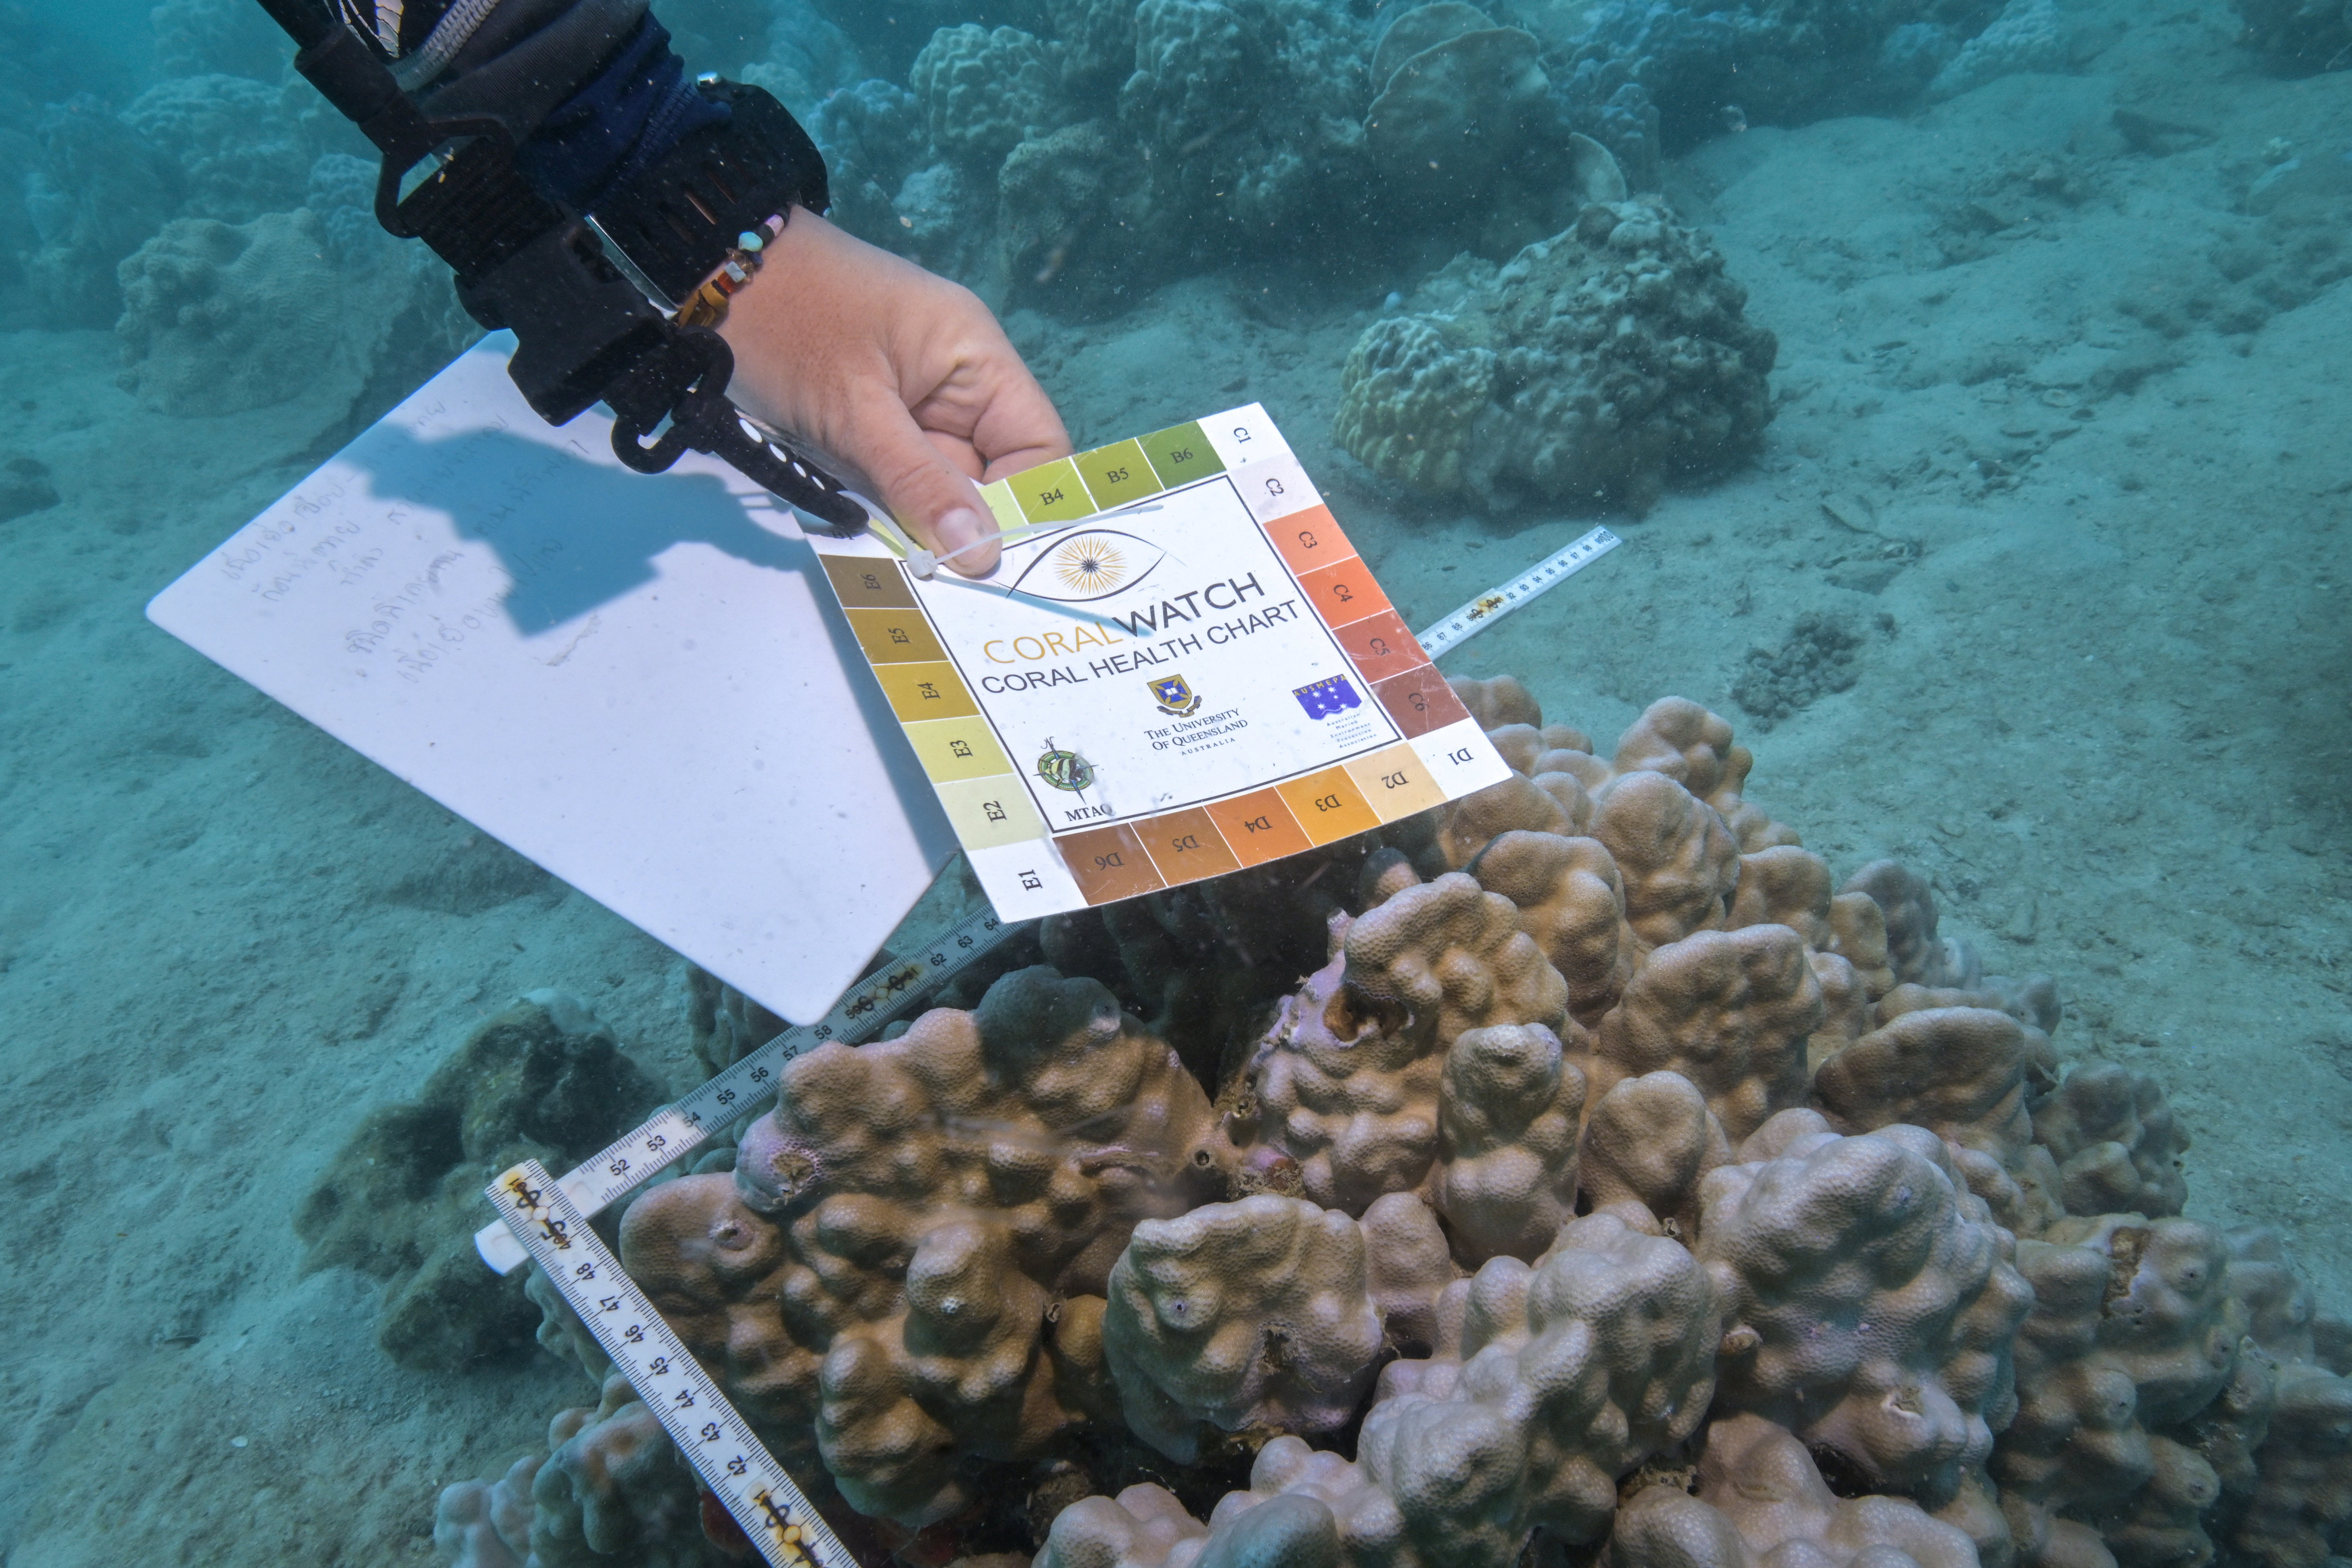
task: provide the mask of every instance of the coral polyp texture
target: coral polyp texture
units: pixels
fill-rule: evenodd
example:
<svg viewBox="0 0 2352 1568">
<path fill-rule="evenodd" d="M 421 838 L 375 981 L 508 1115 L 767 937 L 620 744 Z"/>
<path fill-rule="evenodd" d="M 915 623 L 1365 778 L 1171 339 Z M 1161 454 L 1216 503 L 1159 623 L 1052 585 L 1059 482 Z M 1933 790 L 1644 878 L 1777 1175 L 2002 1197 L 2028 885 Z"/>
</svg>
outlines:
<svg viewBox="0 0 2352 1568">
<path fill-rule="evenodd" d="M 1208 1146 L 1208 1100 L 1166 1045 L 1134 1027 L 1098 983 L 1031 968 L 1000 981 L 974 1012 L 931 1011 L 901 1037 L 856 1049 L 830 1044 L 794 1060 L 784 1072 L 778 1109 L 744 1135 L 732 1173 L 688 1177 L 651 1190 L 632 1207 L 621 1230 L 623 1261 L 781 1453 L 822 1462 L 853 1508 L 921 1526 L 969 1503 L 977 1463 L 1029 1459 L 1116 1403 L 1103 1358 L 1102 1317 L 1110 1269 L 1138 1220 L 1181 1215 L 1223 1187 Z"/>
<path fill-rule="evenodd" d="M 1885 860 L 1838 876 L 1747 792 L 1755 760 L 1721 718 L 1678 698 L 1654 704 L 1606 756 L 1505 678 L 1456 684 L 1515 773 L 1491 789 L 1313 859 L 1048 926 L 1044 965 L 1006 973 L 970 1010 L 935 1009 L 889 1040 L 801 1057 L 722 1170 L 651 1186 L 621 1222 L 624 1261 L 756 1427 L 855 1540 L 932 1568 L 959 1557 L 1048 1568 L 2323 1568 L 2352 1530 L 2352 1329 L 2322 1317 L 2268 1231 L 2221 1232 L 2185 1216 L 2184 1135 L 2154 1079 L 2098 1059 L 2063 1060 L 2057 991 L 2046 977 L 1989 974 L 1916 874 Z M 557 1420 L 546 1456 L 446 1493 L 436 1535 L 454 1563 L 684 1562 L 695 1488 L 622 1386 Z M 730 1059 L 766 1022 L 703 995 L 695 1024 L 711 1061 Z M 611 1369 L 543 1280 L 541 1339 L 601 1380 Z M 1409 14 L 1408 58 L 1476 30 L 1467 5 Z"/>
<path fill-rule="evenodd" d="M 2015 1405 L 2011 1343 L 2032 1296 L 2012 1262 L 2015 1243 L 1965 1185 L 1941 1137 L 1904 1124 L 1850 1138 L 1829 1131 L 1818 1114 L 1798 1110 L 1773 1119 L 1740 1152 L 1755 1160 L 1717 1169 L 1706 1179 L 1697 1249 L 1727 1301 L 1720 1403 L 1727 1410 L 1765 1415 L 1884 1488 L 1949 1497 L 1963 1473 L 1990 1455 L 1994 1428 L 2007 1426 Z"/>
</svg>

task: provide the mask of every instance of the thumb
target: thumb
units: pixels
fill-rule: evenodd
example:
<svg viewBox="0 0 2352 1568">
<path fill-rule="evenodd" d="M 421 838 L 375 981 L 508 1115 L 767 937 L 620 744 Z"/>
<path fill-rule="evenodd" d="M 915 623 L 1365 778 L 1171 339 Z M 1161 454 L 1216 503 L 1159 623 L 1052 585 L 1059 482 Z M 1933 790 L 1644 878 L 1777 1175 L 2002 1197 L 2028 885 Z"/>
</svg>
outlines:
<svg viewBox="0 0 2352 1568">
<path fill-rule="evenodd" d="M 942 557 L 964 550 L 945 564 L 965 576 L 982 576 L 997 563 L 999 527 L 972 479 L 956 468 L 929 439 L 897 397 L 875 398 L 850 425 L 854 434 L 842 456 L 873 479 L 885 508 L 925 546 Z"/>
</svg>

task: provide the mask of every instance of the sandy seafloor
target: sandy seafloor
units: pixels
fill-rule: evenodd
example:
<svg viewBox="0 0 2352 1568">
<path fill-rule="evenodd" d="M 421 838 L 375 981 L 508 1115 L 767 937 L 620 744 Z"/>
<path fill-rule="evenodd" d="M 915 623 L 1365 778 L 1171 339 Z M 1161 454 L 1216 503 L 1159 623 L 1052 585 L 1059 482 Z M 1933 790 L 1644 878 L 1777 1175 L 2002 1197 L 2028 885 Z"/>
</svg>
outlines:
<svg viewBox="0 0 2352 1568">
<path fill-rule="evenodd" d="M 1270 280 L 1199 280 L 1083 329 L 1018 315 L 1012 326 L 1085 443 L 1257 398 L 1272 408 L 1412 623 L 1424 623 L 1603 520 L 1626 537 L 1615 556 L 1448 659 L 1453 674 L 1519 673 L 1554 718 L 1609 739 L 1655 695 L 1685 694 L 1730 716 L 1759 756 L 1750 790 L 1841 871 L 1893 854 L 1934 877 L 1947 918 L 2003 971 L 2051 971 L 2067 1000 L 2060 1047 L 2157 1072 L 2189 1126 L 2192 1216 L 2283 1226 L 2326 1303 L 2352 1310 L 2352 888 L 2347 600 L 2352 600 L 2352 282 L 2280 312 L 2257 303 L 2300 236 L 2347 229 L 2344 191 L 2304 190 L 2283 218 L 2242 210 L 2274 136 L 2325 162 L 2352 142 L 2352 73 L 2284 83 L 2256 73 L 2220 0 L 2124 13 L 2082 76 L 2011 78 L 1906 121 L 1849 120 L 1725 138 L 1674 166 L 1669 190 L 1713 234 L 1781 345 L 1777 420 L 1757 467 L 1644 518 L 1488 521 L 1394 495 L 1328 446 L 1340 360 L 1380 300 L 1299 319 Z M 0 341 L 11 447 L 48 463 L 64 502 L 0 528 L 0 1549 L 8 1566 L 423 1563 L 436 1489 L 501 1467 L 586 1386 L 551 1360 L 509 1373 L 435 1377 L 397 1369 L 372 1343 L 378 1286 L 342 1269 L 302 1277 L 289 1212 L 364 1110 L 408 1094 L 474 1023 L 527 988 L 553 984 L 589 1000 L 646 1063 L 687 1083 L 683 963 L 145 624 L 144 600 L 318 460 L 319 416 L 298 407 L 211 422 L 142 416 L 117 387 L 108 335 L 25 332 Z M 1821 610 L 1867 631 L 1855 682 L 1762 731 L 1729 695 L 1746 656 Z M 2116 108 L 2203 131 L 2135 152 L 2115 128 Z"/>
</svg>

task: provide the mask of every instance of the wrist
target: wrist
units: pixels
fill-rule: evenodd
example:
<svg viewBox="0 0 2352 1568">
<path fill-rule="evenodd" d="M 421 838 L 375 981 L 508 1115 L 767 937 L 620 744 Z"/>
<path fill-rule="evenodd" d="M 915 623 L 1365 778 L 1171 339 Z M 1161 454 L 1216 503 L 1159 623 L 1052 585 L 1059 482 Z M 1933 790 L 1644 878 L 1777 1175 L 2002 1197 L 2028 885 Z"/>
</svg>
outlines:
<svg viewBox="0 0 2352 1568">
<path fill-rule="evenodd" d="M 762 268 L 770 247 L 784 230 L 790 215 L 779 212 L 739 233 L 735 247 L 679 306 L 673 318 L 680 326 L 719 328 L 728 320 L 734 297 L 747 289 Z"/>
</svg>

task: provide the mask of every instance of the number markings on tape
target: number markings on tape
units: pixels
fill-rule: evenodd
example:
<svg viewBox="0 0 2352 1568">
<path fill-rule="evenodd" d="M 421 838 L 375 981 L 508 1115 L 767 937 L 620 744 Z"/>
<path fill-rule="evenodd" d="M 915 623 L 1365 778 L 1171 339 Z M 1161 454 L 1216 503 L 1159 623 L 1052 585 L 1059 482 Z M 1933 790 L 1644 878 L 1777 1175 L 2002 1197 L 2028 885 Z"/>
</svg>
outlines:
<svg viewBox="0 0 2352 1568">
<path fill-rule="evenodd" d="M 1592 563 L 1622 542 L 1603 526 L 1592 530 L 1570 545 L 1509 582 L 1475 597 L 1418 635 L 1417 639 L 1433 660 Z"/>
<path fill-rule="evenodd" d="M 890 1019 L 1011 937 L 1015 930 L 984 909 L 929 944 L 854 984 L 818 1024 L 787 1029 L 556 1180 L 567 1200 L 583 1214 L 593 1215 L 649 1180 L 664 1168 L 698 1152 L 773 1092 L 785 1062 L 831 1039 L 855 1044 L 875 1037 Z M 476 1233 L 477 1251 L 499 1274 L 510 1273 L 528 1259 L 504 1223 L 494 1221 Z"/>
<path fill-rule="evenodd" d="M 528 1161 L 501 1174 L 486 1191 L 509 1235 L 540 1264 L 702 1479 L 773 1568 L 857 1568 L 854 1558 L 593 1232 L 585 1215 L 537 1161 Z"/>
</svg>

